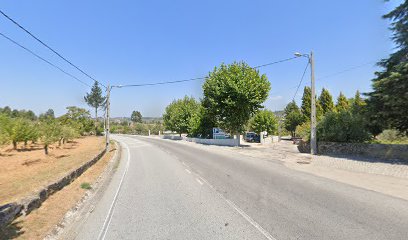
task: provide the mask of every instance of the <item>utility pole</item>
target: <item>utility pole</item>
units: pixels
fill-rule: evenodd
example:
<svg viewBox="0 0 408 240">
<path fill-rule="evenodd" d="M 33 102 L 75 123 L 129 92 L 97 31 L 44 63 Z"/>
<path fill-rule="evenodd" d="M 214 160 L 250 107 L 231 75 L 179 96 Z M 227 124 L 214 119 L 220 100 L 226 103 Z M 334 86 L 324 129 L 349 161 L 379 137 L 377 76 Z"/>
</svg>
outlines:
<svg viewBox="0 0 408 240">
<path fill-rule="evenodd" d="M 106 113 L 106 130 L 105 128 L 106 134 L 106 148 L 109 149 L 110 145 L 110 95 L 111 87 L 108 83 L 107 88 Z"/>
<path fill-rule="evenodd" d="M 317 152 L 317 148 L 316 129 L 316 105 L 315 86 L 315 81 L 314 70 L 315 72 L 314 66 L 315 68 L 314 62 L 314 58 L 313 51 L 312 51 L 309 56 L 309 60 L 311 67 L 311 137 L 310 141 L 311 147 L 311 154 L 316 156 Z"/>
</svg>

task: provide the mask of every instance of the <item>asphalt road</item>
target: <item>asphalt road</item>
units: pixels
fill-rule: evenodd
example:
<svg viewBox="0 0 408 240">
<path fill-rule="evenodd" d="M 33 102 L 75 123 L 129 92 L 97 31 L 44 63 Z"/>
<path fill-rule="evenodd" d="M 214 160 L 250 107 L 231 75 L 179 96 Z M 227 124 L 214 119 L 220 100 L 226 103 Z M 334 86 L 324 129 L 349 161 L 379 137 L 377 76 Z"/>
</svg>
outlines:
<svg viewBox="0 0 408 240">
<path fill-rule="evenodd" d="M 316 176 L 288 169 L 278 161 L 272 162 L 231 153 L 216 152 L 169 140 L 141 137 L 114 136 L 123 146 L 121 161 L 118 170 L 103 196 L 78 232 L 76 239 L 276 239 L 398 239 L 404 240 L 408 239 L 408 202 L 378 193 L 354 187 Z"/>
</svg>

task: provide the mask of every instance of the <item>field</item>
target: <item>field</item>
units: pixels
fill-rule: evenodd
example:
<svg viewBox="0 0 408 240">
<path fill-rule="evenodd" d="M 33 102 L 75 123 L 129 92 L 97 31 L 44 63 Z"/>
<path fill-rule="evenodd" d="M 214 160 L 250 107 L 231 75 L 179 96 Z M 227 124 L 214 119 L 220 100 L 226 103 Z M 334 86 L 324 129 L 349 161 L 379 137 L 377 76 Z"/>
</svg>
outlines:
<svg viewBox="0 0 408 240">
<path fill-rule="evenodd" d="M 36 191 L 46 184 L 63 176 L 68 172 L 75 169 L 86 161 L 88 161 L 103 149 L 105 145 L 103 137 L 83 137 L 70 142 L 66 143 L 61 146 L 55 145 L 50 146 L 49 155 L 45 155 L 42 146 L 35 144 L 31 144 L 25 147 L 20 145 L 18 150 L 13 150 L 11 145 L 0 150 L 0 160 L 1 164 L 0 173 L 0 205 L 20 199 Z"/>
</svg>

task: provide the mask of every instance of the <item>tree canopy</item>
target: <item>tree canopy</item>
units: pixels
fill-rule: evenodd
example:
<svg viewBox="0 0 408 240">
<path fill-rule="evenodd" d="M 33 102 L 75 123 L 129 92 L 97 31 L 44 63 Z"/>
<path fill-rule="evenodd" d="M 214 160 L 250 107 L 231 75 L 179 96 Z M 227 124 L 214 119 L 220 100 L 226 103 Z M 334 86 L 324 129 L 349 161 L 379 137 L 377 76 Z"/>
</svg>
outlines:
<svg viewBox="0 0 408 240">
<path fill-rule="evenodd" d="M 131 121 L 137 123 L 135 122 L 139 123 L 142 123 L 142 114 L 138 111 L 133 111 L 131 115 Z"/>
<path fill-rule="evenodd" d="M 367 94 L 368 96 L 367 103 L 371 118 L 371 122 L 375 122 L 374 126 L 377 131 L 383 128 L 390 127 L 398 129 L 399 131 L 408 135 L 408 117 L 407 113 L 408 105 L 408 24 L 408 0 L 406 0 L 382 18 L 392 21 L 390 28 L 393 32 L 392 40 L 396 43 L 397 47 L 395 52 L 391 54 L 388 58 L 380 61 L 379 65 L 383 67 L 383 71 L 376 73 L 376 77 L 372 81 L 373 92 Z"/>
<path fill-rule="evenodd" d="M 203 106 L 205 106 L 206 110 L 224 130 L 236 133 L 244 131 L 245 126 L 250 118 L 260 109 L 267 98 L 270 90 L 270 83 L 265 75 L 260 75 L 258 71 L 247 64 L 243 62 L 235 62 L 231 64 L 222 64 L 210 72 L 203 86 L 204 93 Z"/>
<path fill-rule="evenodd" d="M 170 104 L 166 108 L 163 117 L 164 124 L 166 129 L 169 130 L 174 131 L 180 134 L 184 133 L 188 133 L 190 125 L 191 118 L 196 115 L 199 110 L 200 106 L 199 102 L 198 102 L 192 97 L 185 96 L 183 99 L 175 100 Z"/>
<path fill-rule="evenodd" d="M 336 106 L 336 110 L 339 112 L 343 111 L 347 111 L 349 108 L 349 102 L 345 95 L 341 92 L 340 91 L 339 97 L 338 95 Z"/>
<path fill-rule="evenodd" d="M 327 112 L 331 112 L 334 111 L 334 105 L 333 101 L 332 96 L 328 90 L 324 88 L 323 88 L 321 93 L 319 97 L 319 103 L 322 109 L 323 115 L 327 113 Z"/>
<path fill-rule="evenodd" d="M 269 134 L 274 134 L 276 131 L 278 122 L 273 112 L 265 109 L 266 110 L 261 110 L 256 113 L 254 117 L 250 120 L 250 129 L 255 132 L 258 133 L 265 131 Z"/>
<path fill-rule="evenodd" d="M 294 101 L 292 101 L 286 106 L 284 110 L 285 114 L 284 126 L 286 130 L 291 132 L 292 137 L 295 137 L 296 133 L 296 129 L 304 120 L 304 118 L 299 108 Z"/>
<path fill-rule="evenodd" d="M 95 128 L 97 128 L 98 113 L 98 109 L 104 106 L 105 105 L 106 97 L 104 97 L 102 93 L 102 89 L 99 87 L 98 82 L 95 81 L 93 86 L 92 87 L 90 92 L 88 93 L 86 93 L 86 95 L 84 98 L 85 102 L 91 107 L 94 108 L 95 112 Z"/>
</svg>

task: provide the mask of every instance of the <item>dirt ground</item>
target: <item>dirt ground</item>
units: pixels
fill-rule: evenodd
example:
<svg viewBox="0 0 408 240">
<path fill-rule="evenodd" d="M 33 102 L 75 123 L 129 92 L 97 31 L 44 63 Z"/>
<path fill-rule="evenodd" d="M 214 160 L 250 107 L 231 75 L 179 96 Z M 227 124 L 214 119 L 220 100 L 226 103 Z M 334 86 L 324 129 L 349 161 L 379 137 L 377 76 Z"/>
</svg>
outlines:
<svg viewBox="0 0 408 240">
<path fill-rule="evenodd" d="M 105 146 L 103 137 L 83 137 L 69 143 L 66 143 L 60 147 L 56 145 L 50 146 L 49 155 L 45 155 L 44 151 L 41 145 L 34 144 L 26 147 L 20 145 L 17 151 L 12 149 L 12 145 L 0 150 L 0 161 L 1 165 L 0 172 L 0 205 L 2 205 L 22 198 L 36 191 L 48 183 L 63 176 L 68 172 L 73 170 L 99 153 Z"/>
<path fill-rule="evenodd" d="M 100 160 L 69 185 L 49 197 L 41 206 L 41 207 L 35 210 L 26 216 L 21 216 L 14 221 L 6 230 L 3 234 L 5 235 L 5 239 L 42 239 L 61 221 L 64 216 L 84 195 L 87 190 L 82 188 L 80 184 L 89 183 L 92 189 L 93 182 L 95 183 L 104 170 L 110 160 L 114 154 L 116 149 L 113 145 L 110 151 Z M 96 143 L 99 143 L 99 139 L 97 139 Z M 1 236 L 0 239 L 4 239 Z"/>
</svg>

